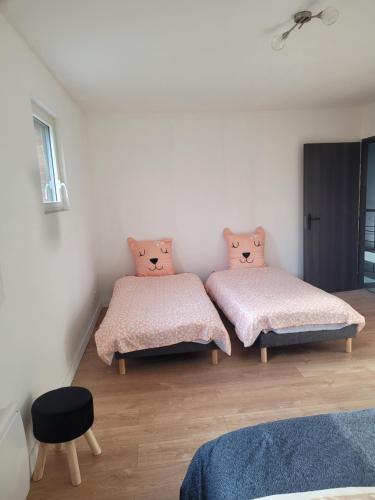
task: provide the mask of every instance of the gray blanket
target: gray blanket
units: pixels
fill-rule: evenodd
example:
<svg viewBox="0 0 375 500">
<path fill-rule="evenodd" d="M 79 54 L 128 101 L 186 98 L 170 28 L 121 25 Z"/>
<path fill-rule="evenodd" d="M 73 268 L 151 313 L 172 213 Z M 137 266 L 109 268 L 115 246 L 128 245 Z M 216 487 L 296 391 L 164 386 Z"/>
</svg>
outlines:
<svg viewBox="0 0 375 500">
<path fill-rule="evenodd" d="M 375 409 L 361 411 L 323 415 L 278 421 L 246 428 L 226 434 L 201 446 L 195 454 L 189 467 L 181 488 L 180 500 L 247 500 L 274 494 L 290 493 L 323 489 L 354 486 L 375 486 Z"/>
</svg>

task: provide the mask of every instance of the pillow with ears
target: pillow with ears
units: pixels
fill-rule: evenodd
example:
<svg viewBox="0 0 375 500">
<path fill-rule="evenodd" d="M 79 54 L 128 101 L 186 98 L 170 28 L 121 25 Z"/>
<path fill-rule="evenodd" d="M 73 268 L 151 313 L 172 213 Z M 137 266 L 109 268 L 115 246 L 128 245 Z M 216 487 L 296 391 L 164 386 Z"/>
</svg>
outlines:
<svg viewBox="0 0 375 500">
<path fill-rule="evenodd" d="M 265 266 L 264 253 L 265 232 L 262 227 L 257 227 L 254 233 L 233 234 L 227 227 L 223 232 L 227 245 L 229 262 L 229 269 L 262 267 Z"/>
<path fill-rule="evenodd" d="M 136 241 L 136 240 L 130 237 L 127 240 L 133 256 L 136 268 L 136 275 L 140 277 L 151 276 L 158 276 L 171 275 L 175 274 L 172 258 L 172 239 Z"/>
</svg>

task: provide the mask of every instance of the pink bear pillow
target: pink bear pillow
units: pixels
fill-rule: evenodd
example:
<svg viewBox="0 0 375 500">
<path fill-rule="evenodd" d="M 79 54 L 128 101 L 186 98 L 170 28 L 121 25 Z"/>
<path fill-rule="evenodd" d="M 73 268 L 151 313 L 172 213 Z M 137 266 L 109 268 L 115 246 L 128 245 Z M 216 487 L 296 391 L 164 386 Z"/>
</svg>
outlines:
<svg viewBox="0 0 375 500">
<path fill-rule="evenodd" d="M 136 241 L 136 240 L 130 237 L 127 240 L 135 262 L 136 270 L 136 275 L 140 277 L 151 276 L 156 276 L 171 275 L 175 274 L 172 259 L 172 239 Z"/>
<path fill-rule="evenodd" d="M 229 261 L 229 269 L 262 267 L 265 266 L 264 253 L 265 232 L 262 227 L 257 227 L 254 233 L 234 234 L 226 227 L 223 232 L 227 244 Z"/>
</svg>

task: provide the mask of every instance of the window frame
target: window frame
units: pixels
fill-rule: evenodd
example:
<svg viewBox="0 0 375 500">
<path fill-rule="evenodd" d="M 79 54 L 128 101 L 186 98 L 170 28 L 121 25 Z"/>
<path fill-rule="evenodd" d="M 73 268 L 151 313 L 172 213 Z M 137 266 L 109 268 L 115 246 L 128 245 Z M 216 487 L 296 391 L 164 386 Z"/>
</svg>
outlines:
<svg viewBox="0 0 375 500">
<path fill-rule="evenodd" d="M 33 100 L 32 101 L 33 132 L 35 137 L 34 118 L 44 125 L 48 127 L 50 141 L 50 145 L 52 165 L 48 165 L 52 170 L 55 193 L 56 193 L 56 201 L 44 201 L 44 196 L 42 191 L 42 202 L 45 214 L 61 211 L 65 211 L 69 209 L 69 199 L 66 184 L 63 166 L 63 160 L 60 153 L 61 149 L 61 145 L 58 144 L 56 128 L 56 118 L 38 103 Z"/>
</svg>

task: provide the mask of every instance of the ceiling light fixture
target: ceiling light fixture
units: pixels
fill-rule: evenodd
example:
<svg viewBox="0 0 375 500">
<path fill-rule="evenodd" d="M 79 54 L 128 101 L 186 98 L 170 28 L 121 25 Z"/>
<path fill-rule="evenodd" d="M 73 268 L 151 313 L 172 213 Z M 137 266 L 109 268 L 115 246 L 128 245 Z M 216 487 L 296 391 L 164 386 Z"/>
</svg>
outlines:
<svg viewBox="0 0 375 500">
<path fill-rule="evenodd" d="M 274 50 L 281 50 L 284 46 L 287 39 L 292 31 L 297 27 L 300 29 L 308 22 L 315 18 L 319 19 L 326 25 L 332 25 L 338 20 L 339 16 L 339 12 L 336 8 L 328 7 L 317 14 L 313 15 L 311 11 L 301 11 L 296 13 L 293 18 L 295 24 L 288 30 L 281 34 L 274 37 L 271 44 Z"/>
</svg>

